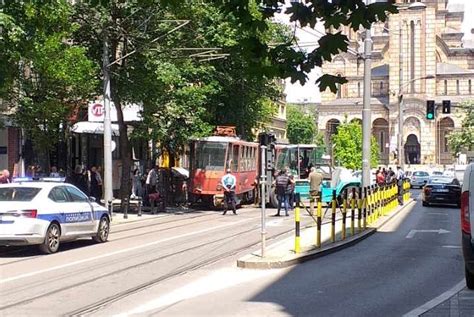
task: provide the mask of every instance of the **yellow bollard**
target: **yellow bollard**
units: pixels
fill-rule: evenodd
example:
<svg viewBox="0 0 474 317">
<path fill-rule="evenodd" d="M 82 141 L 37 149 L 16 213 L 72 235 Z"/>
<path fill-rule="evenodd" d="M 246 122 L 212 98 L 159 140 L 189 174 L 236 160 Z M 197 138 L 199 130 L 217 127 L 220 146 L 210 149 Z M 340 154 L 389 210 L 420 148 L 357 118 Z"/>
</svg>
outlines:
<svg viewBox="0 0 474 317">
<path fill-rule="evenodd" d="M 368 189 L 366 186 L 364 189 L 364 196 L 362 201 L 363 213 L 363 229 L 365 230 L 367 227 L 367 222 L 368 212 L 367 208 L 368 194 Z"/>
<path fill-rule="evenodd" d="M 296 198 L 295 217 L 295 253 L 299 253 L 301 252 L 300 239 L 300 197 L 299 193 L 296 193 Z"/>
<path fill-rule="evenodd" d="M 355 187 L 352 188 L 351 206 L 351 234 L 353 237 L 354 233 L 354 229 L 355 215 L 355 196 L 356 190 L 355 192 Z"/>
<path fill-rule="evenodd" d="M 343 196 L 343 208 L 342 213 L 343 217 L 342 222 L 342 239 L 343 241 L 346 237 L 346 224 L 347 206 L 347 187 L 344 191 Z"/>
<path fill-rule="evenodd" d="M 359 194 L 357 204 L 358 202 L 358 231 L 360 234 L 361 230 L 361 223 L 362 219 L 363 197 L 363 191 L 362 187 L 359 187 Z"/>
<path fill-rule="evenodd" d="M 321 234 L 322 216 L 322 204 L 320 200 L 318 200 L 317 203 L 317 228 L 316 245 L 317 247 L 321 247 Z"/>
<path fill-rule="evenodd" d="M 335 242 L 335 231 L 336 213 L 336 190 L 333 190 L 332 206 L 332 210 L 331 229 L 331 241 L 334 242 Z"/>
</svg>

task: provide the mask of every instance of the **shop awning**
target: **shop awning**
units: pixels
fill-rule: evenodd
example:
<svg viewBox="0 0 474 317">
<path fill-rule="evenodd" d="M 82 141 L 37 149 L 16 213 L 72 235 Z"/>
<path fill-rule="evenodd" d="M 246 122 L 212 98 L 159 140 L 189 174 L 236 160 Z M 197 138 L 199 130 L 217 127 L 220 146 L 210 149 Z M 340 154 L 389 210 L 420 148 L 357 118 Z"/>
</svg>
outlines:
<svg viewBox="0 0 474 317">
<path fill-rule="evenodd" d="M 83 122 L 78 122 L 73 125 L 71 129 L 72 132 L 76 133 L 97 134 L 103 134 L 104 132 L 104 126 L 103 122 L 95 122 L 81 121 Z M 111 124 L 112 128 L 112 136 L 119 136 L 119 129 L 118 124 Z"/>
</svg>

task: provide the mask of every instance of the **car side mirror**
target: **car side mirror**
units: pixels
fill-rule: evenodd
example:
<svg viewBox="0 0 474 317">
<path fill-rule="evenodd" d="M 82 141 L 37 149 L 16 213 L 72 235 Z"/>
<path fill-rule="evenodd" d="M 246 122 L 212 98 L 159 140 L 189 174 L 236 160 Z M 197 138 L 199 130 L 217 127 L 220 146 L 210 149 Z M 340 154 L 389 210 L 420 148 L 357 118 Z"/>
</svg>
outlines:
<svg viewBox="0 0 474 317">
<path fill-rule="evenodd" d="M 96 202 L 96 198 L 91 196 L 89 198 L 89 202 L 93 202 L 91 203 Z"/>
</svg>

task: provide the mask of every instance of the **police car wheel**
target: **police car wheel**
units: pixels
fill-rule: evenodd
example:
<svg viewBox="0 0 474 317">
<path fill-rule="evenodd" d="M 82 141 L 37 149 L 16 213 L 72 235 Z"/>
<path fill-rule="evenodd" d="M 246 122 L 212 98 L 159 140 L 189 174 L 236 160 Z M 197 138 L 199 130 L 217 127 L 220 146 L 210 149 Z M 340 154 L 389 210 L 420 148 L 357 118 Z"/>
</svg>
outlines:
<svg viewBox="0 0 474 317">
<path fill-rule="evenodd" d="M 95 242 L 102 243 L 107 241 L 110 229 L 110 222 L 108 218 L 109 217 L 103 216 L 100 220 L 97 232 L 93 239 Z"/>
<path fill-rule="evenodd" d="M 42 252 L 48 254 L 54 253 L 58 251 L 60 243 L 60 228 L 58 224 L 54 223 L 52 223 L 48 228 L 46 232 L 45 240 L 44 241 L 39 247 Z"/>
</svg>

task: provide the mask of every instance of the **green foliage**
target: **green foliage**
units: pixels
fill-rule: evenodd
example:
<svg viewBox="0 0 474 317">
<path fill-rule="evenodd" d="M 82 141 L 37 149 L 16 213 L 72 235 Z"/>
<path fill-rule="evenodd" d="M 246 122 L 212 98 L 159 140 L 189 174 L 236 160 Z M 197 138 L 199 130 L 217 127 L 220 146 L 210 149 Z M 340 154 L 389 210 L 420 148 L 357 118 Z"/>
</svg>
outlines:
<svg viewBox="0 0 474 317">
<path fill-rule="evenodd" d="M 5 80 L 0 91 L 0 97 L 8 102 L 12 106 L 16 106 L 16 111 L 13 118 L 16 123 L 23 128 L 32 139 L 36 149 L 40 151 L 49 150 L 54 146 L 53 140 L 60 140 L 62 133 L 61 124 L 67 120 L 73 110 L 85 103 L 92 92 L 97 82 L 95 75 L 94 65 L 85 55 L 86 50 L 82 47 L 70 43 L 66 40 L 71 37 L 74 27 L 70 22 L 71 12 L 71 7 L 68 1 L 58 1 L 47 3 L 29 1 L 25 2 L 15 1 L 7 1 L 3 7 L 0 22 L 6 29 L 1 34 L 2 40 L 0 46 L 9 48 L 1 51 L 0 58 L 1 71 Z"/>
<path fill-rule="evenodd" d="M 289 105 L 287 108 L 287 138 L 291 144 L 309 144 L 314 143 L 317 133 L 317 129 L 315 121 L 315 117 L 311 114 L 306 114 L 301 111 L 297 106 Z"/>
<path fill-rule="evenodd" d="M 268 9 L 287 5 L 285 0 L 265 0 L 260 2 L 264 9 L 262 15 L 255 15 L 249 8 L 254 1 L 245 0 L 241 1 L 227 1 L 213 0 L 215 4 L 222 7 L 224 11 L 238 19 L 244 30 L 239 43 L 243 50 L 247 52 L 250 61 L 254 61 L 254 69 L 270 77 L 274 76 L 284 78 L 290 77 L 292 82 L 298 81 L 303 85 L 307 80 L 307 75 L 312 68 L 321 66 L 324 61 L 330 61 L 333 55 L 347 50 L 348 42 L 347 37 L 339 32 L 331 32 L 322 37 L 319 41 L 319 46 L 310 52 L 301 52 L 294 46 L 295 38 L 274 47 L 263 44 L 260 36 L 269 26 L 262 22 L 274 16 L 274 10 Z M 356 31 L 362 27 L 369 28 L 373 22 L 386 20 L 389 13 L 396 13 L 397 9 L 391 2 L 383 3 L 379 2 L 366 5 L 363 0 L 355 0 L 353 1 L 296 1 L 291 3 L 291 7 L 285 11 L 290 15 L 290 21 L 297 21 L 302 27 L 309 26 L 314 28 L 317 22 L 321 21 L 327 30 L 332 28 L 336 30 L 343 26 L 349 26 Z M 322 92 L 329 87 L 334 93 L 337 87 L 336 82 L 343 83 L 343 79 L 328 75 L 317 81 Z M 266 67 L 262 60 L 274 67 Z"/>
<path fill-rule="evenodd" d="M 458 131 L 450 133 L 448 137 L 448 143 L 450 147 L 456 155 L 465 151 L 470 151 L 474 150 L 474 100 L 470 100 L 463 102 L 460 106 L 466 110 L 466 114 L 462 122 L 462 128 Z"/>
<path fill-rule="evenodd" d="M 347 168 L 356 170 L 362 168 L 362 125 L 358 122 L 346 122 L 339 125 L 337 131 L 332 140 L 334 148 L 334 152 L 335 160 L 342 166 Z M 377 167 L 379 160 L 379 153 L 377 141 L 373 135 L 371 138 L 371 167 Z"/>
</svg>

